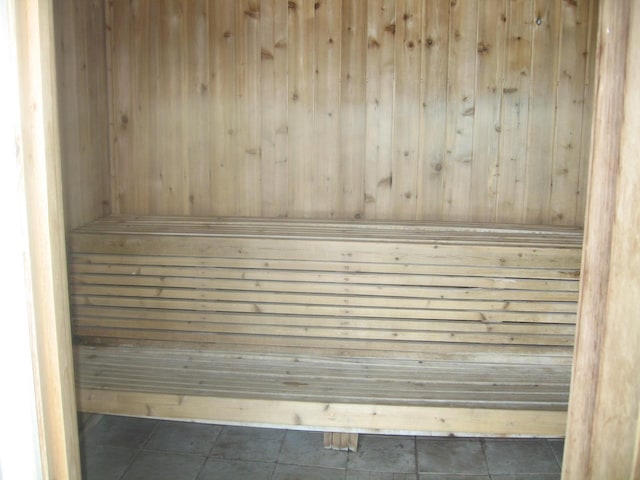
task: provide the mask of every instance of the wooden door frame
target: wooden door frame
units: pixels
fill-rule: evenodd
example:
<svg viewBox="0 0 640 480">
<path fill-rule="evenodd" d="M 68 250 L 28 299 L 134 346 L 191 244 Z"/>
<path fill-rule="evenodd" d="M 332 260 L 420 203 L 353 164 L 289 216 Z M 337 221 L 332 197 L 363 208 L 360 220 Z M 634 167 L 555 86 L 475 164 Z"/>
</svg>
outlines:
<svg viewBox="0 0 640 480">
<path fill-rule="evenodd" d="M 6 320 L 28 324 L 31 344 L 25 346 L 34 378 L 33 398 L 29 399 L 35 406 L 35 424 L 37 431 L 40 465 L 36 466 L 37 478 L 52 479 L 81 479 L 71 339 L 61 175 L 60 140 L 57 105 L 57 91 L 52 0 L 2 0 L 8 12 L 9 41 L 14 58 L 4 61 L 3 74 L 13 71 L 17 87 L 19 105 L 10 122 L 16 126 L 13 160 L 17 166 L 14 180 L 23 188 L 22 195 L 17 195 L 17 222 L 25 229 L 22 247 L 24 257 L 23 274 L 27 284 L 20 315 Z M 25 458 L 33 458 L 33 445 L 22 445 Z M 24 419 L 27 428 L 30 419 Z"/>
<path fill-rule="evenodd" d="M 640 479 L 640 376 L 637 371 L 640 364 L 640 182 L 640 59 L 636 46 L 640 44 L 640 2 L 633 0 L 602 0 L 600 7 L 593 128 L 588 199 L 576 342 L 563 470 L 563 479 Z"/>
</svg>

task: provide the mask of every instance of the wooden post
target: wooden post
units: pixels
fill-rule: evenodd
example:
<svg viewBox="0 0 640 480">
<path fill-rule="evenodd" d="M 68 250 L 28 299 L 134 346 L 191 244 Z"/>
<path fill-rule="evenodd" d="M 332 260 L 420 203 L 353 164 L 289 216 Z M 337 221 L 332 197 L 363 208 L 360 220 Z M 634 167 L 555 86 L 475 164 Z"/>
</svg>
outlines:
<svg viewBox="0 0 640 480">
<path fill-rule="evenodd" d="M 31 279 L 31 307 L 30 324 L 35 386 L 35 392 L 42 463 L 42 478 L 69 479 L 81 478 L 80 469 L 68 298 L 64 224 L 61 187 L 60 159 L 52 12 L 52 2 L 48 0 L 12 0 L 10 7 L 14 14 L 20 98 L 20 113 L 21 135 L 17 142 L 19 165 L 23 168 L 26 199 L 26 216 L 28 242 L 27 253 Z"/>
<path fill-rule="evenodd" d="M 358 433 L 353 433 L 325 432 L 324 435 L 324 448 L 329 449 L 336 450 L 351 451 L 355 452 L 357 450 L 358 440 Z"/>
<path fill-rule="evenodd" d="M 592 155 L 578 324 L 563 473 L 564 479 L 640 479 L 640 375 L 638 371 L 640 360 L 640 164 L 640 56 L 635 47 L 640 44 L 640 3 L 628 0 L 603 0 L 601 4 L 599 31 Z"/>
</svg>

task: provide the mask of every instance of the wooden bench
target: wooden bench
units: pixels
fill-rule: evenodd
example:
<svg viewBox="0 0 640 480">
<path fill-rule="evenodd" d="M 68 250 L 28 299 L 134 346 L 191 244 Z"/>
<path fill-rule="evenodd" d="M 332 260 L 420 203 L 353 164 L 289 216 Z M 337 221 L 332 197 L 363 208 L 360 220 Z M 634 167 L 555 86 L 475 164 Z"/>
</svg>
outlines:
<svg viewBox="0 0 640 480">
<path fill-rule="evenodd" d="M 582 235 L 579 230 L 553 227 L 427 225 L 415 224 L 278 220 L 116 216 L 104 218 L 69 233 L 70 282 L 79 409 L 83 411 L 234 424 L 273 426 L 348 433 L 366 432 L 432 434 L 564 436 L 577 304 Z"/>
</svg>

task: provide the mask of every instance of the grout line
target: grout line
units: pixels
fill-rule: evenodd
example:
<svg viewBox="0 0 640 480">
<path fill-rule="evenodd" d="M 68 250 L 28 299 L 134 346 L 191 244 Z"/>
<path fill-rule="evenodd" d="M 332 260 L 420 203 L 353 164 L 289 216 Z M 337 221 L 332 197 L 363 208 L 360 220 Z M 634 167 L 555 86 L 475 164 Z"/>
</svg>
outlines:
<svg viewBox="0 0 640 480">
<path fill-rule="evenodd" d="M 487 473 L 487 475 L 489 479 L 493 479 L 493 475 L 490 469 L 486 453 L 486 443 L 485 445 L 486 437 L 485 439 L 484 437 L 479 439 L 480 441 L 481 448 L 485 465 Z"/>
<path fill-rule="evenodd" d="M 145 446 L 149 443 L 151 438 L 158 428 L 161 421 L 156 420 L 153 428 L 148 435 L 146 439 L 142 442 L 140 444 L 137 448 L 136 453 L 132 457 L 119 479 L 120 480 L 124 479 L 127 474 L 130 470 L 132 466 L 137 460 L 142 452 Z"/>
<path fill-rule="evenodd" d="M 415 476 L 416 480 L 420 480 L 420 473 L 418 455 L 418 438 L 416 435 L 414 438 L 414 449 L 415 469 Z"/>
<path fill-rule="evenodd" d="M 282 454 L 283 449 L 287 434 L 290 431 L 285 429 L 282 438 L 280 445 L 279 451 L 274 463 L 274 468 L 270 478 L 273 480 L 274 476 L 275 477 L 278 465 L 280 465 L 280 458 Z"/>
<path fill-rule="evenodd" d="M 223 425 L 217 425 L 221 428 L 219 428 L 217 433 L 213 439 L 211 445 L 207 454 L 206 455 L 207 459 L 212 458 L 213 452 L 213 450 L 217 443 L 221 435 L 225 428 L 225 426 Z"/>
<path fill-rule="evenodd" d="M 546 439 L 546 442 L 548 447 L 552 452 L 553 456 L 557 463 L 560 469 L 561 471 L 562 469 L 562 458 L 559 457 L 556 453 L 555 449 L 552 447 L 550 439 Z"/>
</svg>

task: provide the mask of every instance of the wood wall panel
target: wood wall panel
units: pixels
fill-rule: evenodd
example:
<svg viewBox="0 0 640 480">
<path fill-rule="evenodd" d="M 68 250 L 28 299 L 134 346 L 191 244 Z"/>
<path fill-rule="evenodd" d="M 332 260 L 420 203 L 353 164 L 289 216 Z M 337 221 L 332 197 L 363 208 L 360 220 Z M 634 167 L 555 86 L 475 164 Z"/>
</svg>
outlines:
<svg viewBox="0 0 640 480">
<path fill-rule="evenodd" d="M 110 196 L 108 114 L 105 36 L 105 11 L 103 0 L 73 0 L 53 3 L 55 26 L 56 60 L 58 75 L 57 85 L 60 109 L 61 142 L 65 211 L 65 222 L 69 228 L 74 228 L 110 212 Z"/>
<path fill-rule="evenodd" d="M 108 2 L 111 20 L 112 95 L 111 112 L 116 211 L 121 213 L 279 216 L 333 218 L 476 220 L 527 223 L 582 224 L 590 118 L 590 81 L 596 0 L 561 2 L 541 0 L 426 1 L 406 0 L 292 0 L 165 0 L 115 0 Z"/>
</svg>

